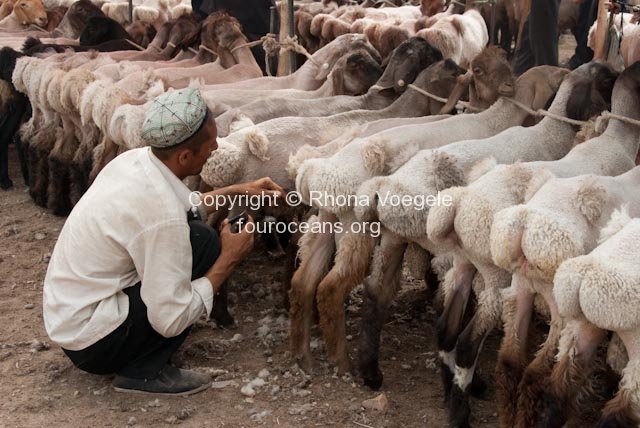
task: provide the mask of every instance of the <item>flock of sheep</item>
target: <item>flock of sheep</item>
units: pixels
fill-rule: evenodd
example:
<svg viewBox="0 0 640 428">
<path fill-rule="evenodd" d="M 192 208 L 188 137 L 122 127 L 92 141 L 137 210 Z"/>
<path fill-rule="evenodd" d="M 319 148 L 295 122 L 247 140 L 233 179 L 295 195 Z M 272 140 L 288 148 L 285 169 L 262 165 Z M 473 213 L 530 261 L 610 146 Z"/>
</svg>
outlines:
<svg viewBox="0 0 640 428">
<path fill-rule="evenodd" d="M 200 191 L 269 176 L 287 190 L 298 191 L 304 207 L 266 206 L 252 212 L 255 217 L 343 226 L 294 236 L 289 243 L 298 262 L 290 282 L 291 350 L 303 370 L 312 368 L 311 331 L 316 306 L 328 357 L 342 371 L 352 370 L 346 339 L 344 301 L 355 285 L 365 284 L 357 368 L 366 385 L 377 390 L 384 380 L 379 365 L 380 335 L 401 282 L 403 262 L 435 292 L 439 354 L 451 427 L 469 427 L 469 398 L 482 383 L 475 371 L 486 338 L 495 327 L 505 330 L 494 377 L 501 427 L 560 427 L 579 414 L 593 392 L 591 375 L 598 367 L 596 356 L 606 347 L 608 365 L 622 376 L 616 396 L 600 411 L 599 427 L 637 427 L 640 420 L 640 320 L 635 309 L 640 303 L 640 273 L 634 263 L 639 255 L 640 171 L 635 165 L 640 139 L 640 62 L 634 62 L 638 24 L 625 20 L 624 70 L 593 61 L 573 71 L 551 66 L 536 67 L 514 77 L 505 50 L 488 45 L 487 25 L 480 12 L 455 2 L 423 1 L 420 6 L 372 7 L 306 2 L 297 4 L 296 27 L 300 41 L 311 56 L 294 74 L 264 78 L 238 21 L 224 13 L 214 13 L 200 24 L 190 12 L 190 4 L 159 0 L 134 1 L 136 23 L 130 24 L 123 3 L 94 4 L 87 0 L 46 6 L 37 0 L 2 3 L 7 17 L 0 22 L 0 134 L 5 146 L 11 140 L 24 149 L 23 163 L 34 202 L 65 216 L 104 166 L 121 152 L 145 145 L 138 134 L 151 99 L 172 88 L 199 87 L 217 120 L 220 147 L 211 154 L 200 176 L 188 179 L 190 187 Z M 549 334 L 531 362 L 528 351 L 532 319 L 537 316 L 549 321 Z M 431 205 L 385 204 L 388 195 L 439 201 Z M 46 12 L 61 7 L 67 9 L 52 29 Z M 381 234 L 374 236 L 363 224 L 381 224 Z"/>
</svg>

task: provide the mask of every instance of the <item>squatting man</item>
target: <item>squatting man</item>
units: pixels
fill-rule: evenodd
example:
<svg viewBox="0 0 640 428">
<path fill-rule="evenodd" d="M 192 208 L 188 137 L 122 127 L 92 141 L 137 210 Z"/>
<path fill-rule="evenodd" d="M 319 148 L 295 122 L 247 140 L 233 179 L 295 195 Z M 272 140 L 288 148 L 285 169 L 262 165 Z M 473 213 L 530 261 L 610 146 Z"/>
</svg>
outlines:
<svg viewBox="0 0 640 428">
<path fill-rule="evenodd" d="M 217 149 L 215 121 L 197 89 L 186 89 L 163 94 L 154 100 L 146 115 L 140 134 L 149 147 L 128 151 L 117 157 L 104 168 L 70 214 L 55 245 L 44 282 L 43 315 L 46 331 L 78 368 L 93 374 L 115 374 L 113 385 L 117 391 L 186 395 L 206 389 L 210 383 L 208 376 L 170 366 L 169 359 L 186 338 L 192 325 L 204 314 L 211 315 L 216 295 L 225 280 L 252 249 L 254 236 L 245 229 L 234 234 L 228 221 L 224 222 L 219 234 L 202 220 L 202 214 L 189 201 L 190 189 L 181 181 L 189 176 L 198 175 L 211 152 Z M 215 190 L 210 195 L 263 194 L 284 198 L 284 191 L 267 177 L 256 181 Z"/>
</svg>

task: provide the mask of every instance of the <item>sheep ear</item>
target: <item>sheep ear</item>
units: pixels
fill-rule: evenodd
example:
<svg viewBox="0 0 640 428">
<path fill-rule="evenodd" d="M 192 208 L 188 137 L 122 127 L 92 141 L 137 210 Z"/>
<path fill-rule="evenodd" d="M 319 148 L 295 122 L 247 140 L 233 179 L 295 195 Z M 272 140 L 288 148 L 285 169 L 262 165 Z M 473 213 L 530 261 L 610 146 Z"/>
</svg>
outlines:
<svg viewBox="0 0 640 428">
<path fill-rule="evenodd" d="M 339 54 L 334 54 L 327 62 L 319 66 L 319 70 L 315 76 L 315 80 L 325 80 L 340 58 Z"/>
<path fill-rule="evenodd" d="M 333 85 L 333 89 L 334 95 L 345 95 L 344 78 L 344 74 L 343 70 L 338 70 L 334 68 L 333 72 L 331 73 L 331 77 Z"/>
<path fill-rule="evenodd" d="M 470 70 L 466 74 L 457 77 L 456 81 L 456 85 L 453 89 L 446 103 L 440 111 L 440 114 L 447 114 L 451 113 L 455 106 L 462 96 L 468 89 L 471 83 L 472 79 L 472 74 Z"/>
<path fill-rule="evenodd" d="M 548 169 L 542 169 L 534 174 L 530 181 L 526 190 L 524 194 L 523 203 L 527 203 L 544 184 L 551 179 L 555 177 Z"/>
<path fill-rule="evenodd" d="M 460 169 L 454 156 L 452 156 L 444 152 L 436 151 L 433 155 L 433 171 L 434 183 L 437 191 L 441 191 L 456 186 L 466 186 L 466 178 L 463 171 Z"/>
<path fill-rule="evenodd" d="M 383 173 L 386 163 L 386 152 L 384 147 L 388 142 L 388 140 L 374 139 L 366 143 L 361 149 L 361 153 L 365 167 L 372 175 L 379 175 Z"/>
<path fill-rule="evenodd" d="M 269 141 L 267 136 L 255 127 L 245 135 L 245 140 L 251 153 L 262 161 L 270 160 L 268 156 L 267 158 L 267 154 L 269 149 Z"/>
<path fill-rule="evenodd" d="M 599 239 L 599 243 L 603 242 L 624 228 L 624 226 L 632 220 L 632 219 L 629 213 L 628 205 L 623 205 L 620 209 L 616 209 L 612 214 L 610 219 L 605 227 L 601 230 Z"/>
<path fill-rule="evenodd" d="M 497 160 L 493 157 L 489 157 L 481 160 L 475 163 L 469 171 L 467 175 L 467 182 L 471 183 L 479 178 L 491 170 L 497 165 Z"/>
<path fill-rule="evenodd" d="M 576 200 L 579 210 L 592 225 L 599 220 L 602 214 L 602 212 L 607 200 L 607 193 L 605 188 L 595 183 L 585 183 L 579 190 L 576 196 Z"/>
</svg>

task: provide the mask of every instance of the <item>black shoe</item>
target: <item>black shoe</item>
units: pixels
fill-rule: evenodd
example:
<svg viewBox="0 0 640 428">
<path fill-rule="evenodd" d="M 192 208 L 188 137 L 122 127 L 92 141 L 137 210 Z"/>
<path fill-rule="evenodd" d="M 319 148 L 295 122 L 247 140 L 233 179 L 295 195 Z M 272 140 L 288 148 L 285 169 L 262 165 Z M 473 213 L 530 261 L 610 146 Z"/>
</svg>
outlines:
<svg viewBox="0 0 640 428">
<path fill-rule="evenodd" d="M 188 370 L 180 369 L 170 366 L 165 366 L 156 379 L 137 379 L 116 375 L 113 381 L 115 391 L 120 392 L 139 393 L 181 396 L 185 396 L 197 393 L 207 388 L 212 384 L 209 376 Z"/>
</svg>

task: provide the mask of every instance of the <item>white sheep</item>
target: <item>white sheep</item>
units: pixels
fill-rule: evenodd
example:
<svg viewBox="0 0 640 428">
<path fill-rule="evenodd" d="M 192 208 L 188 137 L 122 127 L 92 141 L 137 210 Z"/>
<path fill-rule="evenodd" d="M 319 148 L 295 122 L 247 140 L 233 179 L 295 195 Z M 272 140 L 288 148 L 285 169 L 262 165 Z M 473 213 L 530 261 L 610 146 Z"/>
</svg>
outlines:
<svg viewBox="0 0 640 428">
<path fill-rule="evenodd" d="M 499 100 L 489 109 L 481 113 L 453 117 L 423 125 L 407 126 L 390 130 L 363 140 L 355 140 L 329 158 L 323 159 L 309 159 L 299 168 L 296 180 L 296 187 L 305 202 L 337 216 L 347 229 L 356 219 L 352 204 L 333 203 L 355 193 L 359 185 L 371 177 L 391 172 L 413 156 L 420 148 L 436 147 L 476 135 L 480 138 L 496 134 L 504 129 L 522 122 L 527 114 L 505 100 Z M 294 355 L 307 368 L 311 363 L 311 355 L 308 342 L 304 339 L 310 335 L 306 329 L 312 314 L 299 310 L 308 307 L 307 298 L 312 298 L 317 287 L 321 326 L 331 361 L 336 361 L 341 370 L 347 370 L 350 364 L 340 325 L 344 322 L 344 311 L 335 309 L 342 306 L 341 297 L 365 276 L 373 244 L 368 233 L 352 234 L 336 238 L 339 244 L 334 266 L 320 283 L 312 281 L 304 275 L 317 276 L 316 269 L 328 269 L 317 260 L 331 259 L 318 251 L 310 252 L 310 259 L 303 259 L 299 269 L 294 275 L 291 290 L 292 346 Z M 553 93 L 566 73 L 553 68 L 545 67 L 531 70 L 516 82 L 516 97 L 526 104 L 541 107 Z M 311 194 L 330 197 L 312 200 Z M 294 332 L 304 332 L 294 337 Z"/>
<path fill-rule="evenodd" d="M 486 156 L 493 156 L 498 163 L 512 163 L 519 160 L 551 160 L 560 158 L 570 150 L 575 132 L 570 124 L 548 117 L 533 127 L 512 127 L 490 138 L 457 142 L 434 150 L 422 150 L 391 175 L 371 179 L 360 186 L 357 195 L 373 202 L 354 208 L 358 218 L 365 221 L 379 220 L 384 227 L 380 253 L 387 254 L 395 252 L 407 241 L 417 243 L 429 252 L 437 254 L 441 251 L 427 236 L 430 207 L 438 202 L 417 205 L 413 203 L 396 204 L 384 201 L 388 198 L 398 197 L 416 199 L 428 197 L 437 202 L 439 192 L 453 186 L 467 184 L 470 170 Z M 445 375 L 453 375 L 454 385 L 450 392 L 450 421 L 451 425 L 464 424 L 461 419 L 468 417 L 468 405 L 465 396 L 473 378 L 475 365 L 484 340 L 500 319 L 501 298 L 499 290 L 489 287 L 475 274 L 476 284 L 474 290 L 478 298 L 478 309 L 474 317 L 458 337 L 464 312 L 472 285 L 476 268 L 467 261 L 462 261 L 459 255 L 454 255 L 454 269 L 451 288 L 445 287 L 445 309 L 438 323 L 439 347 Z M 609 68 L 598 64 L 587 64 L 571 73 L 563 82 L 550 108 L 553 114 L 584 120 L 576 110 L 584 101 L 583 92 L 591 93 L 591 82 L 608 76 L 611 83 L 608 88 L 604 85 L 603 95 L 598 93 L 594 102 L 598 104 L 601 98 L 609 98 L 613 81 Z M 367 283 L 376 290 L 370 293 L 373 304 L 378 306 L 377 295 L 394 295 L 385 287 L 396 288 L 387 279 L 400 276 L 400 271 L 393 272 L 383 269 L 377 276 L 372 275 Z M 369 363 L 370 356 L 378 351 L 361 346 L 361 370 L 366 383 L 378 387 L 382 378 L 377 366 Z M 361 342 L 367 344 L 373 341 L 364 333 Z M 393 236 L 386 245 L 384 238 L 386 234 Z M 448 200 L 441 200 L 440 204 L 448 206 Z M 461 351 L 456 353 L 456 339 Z M 607 104 L 601 103 L 600 108 L 606 108 Z"/>
<path fill-rule="evenodd" d="M 276 174 L 280 185 L 292 189 L 294 184 L 292 179 L 287 176 L 285 167 L 289 158 L 303 145 L 321 146 L 333 140 L 349 129 L 354 128 L 368 121 L 385 117 L 402 116 L 413 116 L 431 113 L 440 109 L 441 103 L 431 109 L 431 100 L 414 91 L 407 91 L 389 107 L 381 110 L 358 110 L 325 117 L 286 117 L 274 119 L 239 130 L 220 140 L 219 148 L 212 153 L 204 167 L 201 175 L 205 182 L 215 187 L 227 186 L 236 182 L 241 178 L 248 180 L 250 176 L 266 173 L 265 168 L 255 168 L 255 162 L 266 162 L 265 167 Z M 427 82 L 443 90 L 454 87 L 455 77 L 461 73 L 453 63 L 453 69 L 443 62 L 432 65 L 421 73 L 416 80 L 416 84 L 424 87 Z M 250 156 L 239 156 L 236 149 Z M 254 162 L 253 166 L 247 162 Z"/>
<path fill-rule="evenodd" d="M 511 284 L 511 275 L 494 264 L 491 256 L 489 239 L 495 213 L 504 208 L 525 202 L 529 185 L 539 171 L 547 169 L 559 177 L 569 177 L 591 173 L 602 175 L 618 175 L 633 168 L 640 137 L 640 128 L 612 118 L 604 134 L 574 147 L 566 156 L 557 161 L 541 161 L 497 166 L 466 187 L 456 187 L 443 191 L 441 195 L 450 197 L 451 204 L 432 206 L 427 223 L 428 236 L 440 249 L 449 248 L 457 254 L 459 263 L 471 263 L 484 278 L 485 287 L 506 288 Z M 526 342 L 522 332 L 528 327 L 530 319 L 527 310 L 531 308 L 516 304 L 518 300 L 529 299 L 527 294 L 523 295 L 508 291 L 503 302 L 507 316 L 505 316 L 505 336 L 498 361 L 498 412 L 505 425 L 510 425 L 509 421 L 515 413 L 515 392 L 519 378 L 510 375 L 516 367 L 522 367 Z M 631 118 L 640 118 L 640 108 L 638 87 L 633 78 L 638 68 L 627 70 L 616 82 L 612 96 L 612 109 L 618 115 Z M 599 85 L 605 80 L 597 79 Z"/>
<path fill-rule="evenodd" d="M 560 265 L 554 279 L 553 293 L 561 316 L 568 320 L 561 336 L 556 370 L 566 372 L 581 370 L 580 379 L 585 378 L 592 371 L 593 363 L 592 359 L 593 351 L 605 336 L 604 330 L 615 331 L 624 344 L 628 355 L 628 362 L 624 367 L 618 393 L 604 408 L 598 426 L 637 426 L 640 421 L 640 322 L 637 309 L 640 302 L 640 273 L 637 262 L 640 255 L 638 243 L 640 236 L 640 219 L 632 219 L 624 211 L 614 213 L 608 225 L 601 231 L 600 244 L 588 254 L 568 260 Z"/>
<path fill-rule="evenodd" d="M 488 31 L 484 20 L 477 10 L 471 9 L 461 15 L 456 14 L 443 16 L 430 26 L 417 32 L 416 35 L 423 38 L 433 46 L 439 49 L 445 58 L 450 58 L 463 67 L 467 68 L 470 63 L 482 50 L 488 42 Z"/>
<path fill-rule="evenodd" d="M 515 423 L 534 425 L 543 415 L 559 421 L 566 417 L 566 406 L 554 406 L 558 403 L 569 403 L 584 391 L 584 382 L 577 380 L 568 384 L 562 379 L 554 376 L 549 380 L 564 320 L 560 315 L 553 293 L 553 279 L 559 266 L 566 260 L 587 253 L 596 247 L 600 229 L 605 226 L 613 211 L 626 205 L 632 217 L 640 215 L 640 198 L 636 190 L 640 184 L 640 168 L 637 167 L 624 174 L 614 177 L 587 175 L 564 179 L 550 178 L 551 174 L 538 173 L 544 176 L 534 184 L 540 187 L 524 205 L 518 205 L 499 211 L 495 216 L 491 232 L 491 251 L 495 264 L 514 274 L 514 292 L 527 292 L 531 295 L 540 294 L 544 299 L 551 315 L 550 331 L 542 347 L 524 372 L 518 390 L 519 395 Z M 585 349 L 576 348 L 574 352 L 590 354 L 592 341 L 584 340 Z M 591 333 L 585 330 L 584 337 L 591 337 Z M 545 406 L 545 411 L 536 410 Z M 556 367 L 561 371 L 567 367 Z"/>
</svg>

